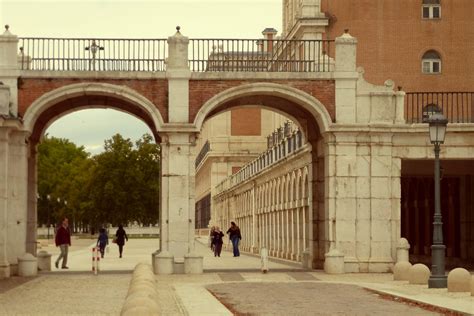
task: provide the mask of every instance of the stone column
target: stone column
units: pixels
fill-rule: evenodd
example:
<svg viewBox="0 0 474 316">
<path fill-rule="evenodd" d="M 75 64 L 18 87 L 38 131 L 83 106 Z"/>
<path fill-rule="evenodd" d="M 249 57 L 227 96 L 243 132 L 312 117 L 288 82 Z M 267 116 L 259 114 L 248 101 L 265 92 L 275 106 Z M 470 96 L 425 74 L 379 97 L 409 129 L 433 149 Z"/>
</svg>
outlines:
<svg viewBox="0 0 474 316">
<path fill-rule="evenodd" d="M 16 274 L 18 258 L 26 252 L 28 214 L 27 216 L 28 200 L 28 148 L 26 142 L 26 133 L 16 128 L 10 132 L 9 143 L 8 183 L 8 241 L 8 260 L 13 274 Z M 36 242 L 36 240 L 31 240 L 31 242 Z M 19 123 L 16 119 L 15 124 Z"/>
<path fill-rule="evenodd" d="M 8 147 L 9 129 L 2 126 L 0 129 L 0 279 L 10 277 L 10 266 L 7 257 L 7 235 L 8 193 L 8 164 L 9 160 Z"/>
<path fill-rule="evenodd" d="M 37 251 L 37 149 L 35 148 L 29 147 L 28 163 L 27 184 L 28 189 L 27 222 L 26 250 L 26 252 L 36 255 Z"/>
<path fill-rule="evenodd" d="M 186 133 L 167 133 L 162 135 L 163 142 L 161 146 L 162 156 L 162 203 L 161 226 L 162 237 L 161 241 L 161 248 L 163 253 L 169 252 L 171 255 L 180 260 L 194 251 L 195 204 L 194 197 L 194 181 L 195 173 L 191 150 L 193 144 L 194 135 Z"/>
<path fill-rule="evenodd" d="M 17 58 L 18 46 L 18 37 L 10 32 L 8 26 L 5 26 L 5 32 L 0 35 L 0 82 L 9 87 L 10 89 L 9 94 L 9 103 L 2 102 L 0 109 L 0 115 L 12 116 L 16 117 L 18 115 L 17 86 L 17 82 L 20 75 Z"/>
<path fill-rule="evenodd" d="M 336 51 L 335 77 L 336 78 L 336 123 L 356 123 L 356 85 L 358 77 L 358 73 L 356 71 L 356 61 L 357 39 L 353 37 L 347 32 L 335 39 Z"/>
<path fill-rule="evenodd" d="M 191 74 L 188 63 L 188 49 L 189 39 L 181 34 L 177 26 L 177 32 L 172 36 L 168 38 L 168 46 L 169 54 L 168 58 L 166 76 L 168 80 L 168 93 L 169 121 L 171 123 L 189 123 L 189 81 Z"/>
</svg>

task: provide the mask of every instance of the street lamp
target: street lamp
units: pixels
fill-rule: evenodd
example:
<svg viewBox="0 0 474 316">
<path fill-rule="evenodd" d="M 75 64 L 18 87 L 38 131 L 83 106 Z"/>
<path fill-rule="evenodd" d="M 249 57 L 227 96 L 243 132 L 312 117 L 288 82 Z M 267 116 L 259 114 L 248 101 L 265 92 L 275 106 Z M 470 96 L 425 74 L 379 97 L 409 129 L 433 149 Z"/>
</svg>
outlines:
<svg viewBox="0 0 474 316">
<path fill-rule="evenodd" d="M 432 265 L 431 274 L 427 284 L 429 288 L 447 288 L 447 278 L 445 274 L 445 246 L 443 243 L 442 218 L 440 200 L 440 163 L 439 161 L 440 145 L 444 143 L 447 125 L 448 121 L 441 112 L 435 112 L 428 117 L 426 121 L 429 125 L 430 142 L 434 145 L 435 160 L 434 173 L 434 180 L 435 208 L 433 226 L 433 243 L 431 247 L 432 253 Z"/>
</svg>

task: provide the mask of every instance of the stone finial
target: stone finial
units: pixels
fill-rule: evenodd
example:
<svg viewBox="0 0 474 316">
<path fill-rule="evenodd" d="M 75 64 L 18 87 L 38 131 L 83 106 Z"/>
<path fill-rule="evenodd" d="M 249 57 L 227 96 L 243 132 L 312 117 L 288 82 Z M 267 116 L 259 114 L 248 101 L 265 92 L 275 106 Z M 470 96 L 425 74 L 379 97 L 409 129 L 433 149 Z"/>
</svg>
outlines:
<svg viewBox="0 0 474 316">
<path fill-rule="evenodd" d="M 461 268 L 457 268 L 449 272 L 447 279 L 447 288 L 448 292 L 470 292 L 471 275 L 468 270 Z"/>
<path fill-rule="evenodd" d="M 180 26 L 176 26 L 177 33 L 181 33 L 180 32 L 181 27 Z"/>
<path fill-rule="evenodd" d="M 1 35 L 6 36 L 10 36 L 14 35 L 9 31 L 9 26 L 8 24 L 4 26 L 5 28 L 5 30 L 3 34 Z"/>
<path fill-rule="evenodd" d="M 349 29 L 347 27 L 345 30 L 344 28 L 344 33 L 348 34 L 349 33 Z"/>
</svg>

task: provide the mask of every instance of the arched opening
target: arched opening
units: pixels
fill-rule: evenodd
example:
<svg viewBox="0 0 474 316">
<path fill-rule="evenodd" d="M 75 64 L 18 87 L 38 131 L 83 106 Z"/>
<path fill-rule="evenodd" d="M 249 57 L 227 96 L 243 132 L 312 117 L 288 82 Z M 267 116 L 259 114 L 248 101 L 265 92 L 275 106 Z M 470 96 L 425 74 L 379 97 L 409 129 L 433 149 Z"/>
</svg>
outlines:
<svg viewBox="0 0 474 316">
<path fill-rule="evenodd" d="M 27 214 L 28 222 L 26 251 L 32 253 L 36 253 L 37 243 L 38 201 L 45 202 L 49 210 L 52 205 L 58 208 L 51 216 L 47 224 L 48 230 L 61 220 L 53 215 L 69 218 L 72 232 L 80 233 L 81 232 L 94 233 L 92 243 L 97 239 L 98 220 L 86 228 L 84 222 L 75 221 L 79 218 L 77 204 L 73 203 L 73 199 L 66 198 L 56 193 L 42 192 L 39 197 L 38 184 L 38 147 L 50 126 L 55 122 L 73 113 L 91 109 L 111 109 L 126 113 L 143 122 L 148 128 L 148 132 L 156 144 L 160 144 L 160 137 L 158 131 L 164 122 L 160 114 L 152 102 L 130 89 L 108 84 L 76 84 L 56 89 L 43 95 L 29 106 L 24 115 L 24 128 L 29 132 L 28 143 L 28 170 L 27 181 L 28 201 Z M 118 223 L 112 219 L 107 223 L 101 218 L 100 226 L 107 224 L 113 225 L 109 232 L 110 245 Z M 128 231 L 129 235 L 141 234 L 143 231 L 141 223 L 137 222 L 134 228 Z M 83 259 L 88 261 L 87 270 L 90 270 L 90 255 Z M 137 209 L 130 203 L 129 207 L 131 211 Z M 156 219 L 158 220 L 159 210 L 156 206 Z M 158 191 L 156 198 L 159 205 L 160 195 Z M 73 267 L 73 270 L 84 269 L 83 267 Z M 130 190 L 129 198 L 133 198 L 132 194 L 136 194 Z M 86 203 L 89 201 L 83 200 L 77 203 Z M 54 239 L 54 234 L 51 229 L 51 238 Z M 156 250 L 160 244 L 156 240 Z M 156 156 L 159 164 L 159 151 Z M 127 223 L 123 223 L 127 231 Z M 132 265 L 126 269 L 133 269 Z M 145 255 L 149 258 L 149 252 Z M 111 218 L 115 214 L 110 214 Z"/>
<path fill-rule="evenodd" d="M 324 192 L 324 174 L 320 174 L 317 170 L 324 170 L 324 158 L 322 133 L 328 130 L 331 120 L 327 111 L 321 103 L 313 97 L 299 90 L 275 84 L 264 83 L 247 85 L 229 89 L 209 100 L 196 115 L 195 124 L 201 132 L 196 149 L 197 153 L 206 144 L 211 144 L 203 159 L 196 163 L 196 202 L 203 196 L 202 190 L 204 179 L 209 179 L 207 192 L 211 197 L 211 214 L 215 214 L 213 203 L 224 196 L 242 196 L 246 207 L 253 208 L 247 211 L 248 216 L 245 221 L 236 221 L 246 239 L 252 240 L 252 245 L 243 248 L 253 253 L 259 253 L 262 247 L 267 248 L 270 256 L 302 262 L 303 252 L 308 247 L 312 260 L 312 268 L 321 267 L 324 261 L 324 254 L 328 249 L 328 242 L 318 236 L 326 236 L 324 203 L 324 194 L 307 205 L 302 201 L 311 193 L 302 191 Z M 236 218 L 216 216 L 217 222 L 211 215 L 210 226 L 216 225 L 225 228 Z M 281 122 L 292 122 L 281 126 L 273 126 L 275 133 L 263 134 L 265 124 L 273 124 L 277 117 L 282 117 Z M 248 196 L 243 195 L 243 191 L 260 192 L 260 203 L 252 204 L 245 200 Z M 260 154 L 247 144 L 255 143 L 258 138 L 263 144 Z M 232 135 L 234 121 L 241 129 L 241 135 Z M 311 187 L 303 185 L 303 174 L 310 178 Z M 265 112 L 275 116 L 263 123 Z M 239 136 L 238 145 L 232 143 L 232 136 Z M 232 206 L 238 210 L 245 206 L 238 203 Z M 247 124 L 247 135 L 242 127 L 243 122 Z M 256 125 L 260 131 L 258 135 L 254 135 Z M 227 135 L 221 134 L 219 129 L 227 130 Z M 225 148 L 229 151 L 225 153 L 219 148 Z M 307 169 L 314 170 L 312 174 L 308 174 Z"/>
</svg>

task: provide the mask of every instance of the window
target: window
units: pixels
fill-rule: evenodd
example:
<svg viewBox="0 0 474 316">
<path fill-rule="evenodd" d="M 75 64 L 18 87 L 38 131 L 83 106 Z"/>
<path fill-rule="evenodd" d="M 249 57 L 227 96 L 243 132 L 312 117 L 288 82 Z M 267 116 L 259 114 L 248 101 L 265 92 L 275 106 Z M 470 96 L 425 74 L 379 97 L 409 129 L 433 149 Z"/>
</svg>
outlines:
<svg viewBox="0 0 474 316">
<path fill-rule="evenodd" d="M 441 60 L 439 55 L 436 51 L 432 50 L 430 50 L 425 53 L 422 58 L 422 71 L 423 73 L 432 74 L 436 74 L 441 73 Z"/>
<path fill-rule="evenodd" d="M 441 5 L 440 0 L 422 0 L 422 15 L 423 19 L 440 19 L 441 17 Z"/>
</svg>

